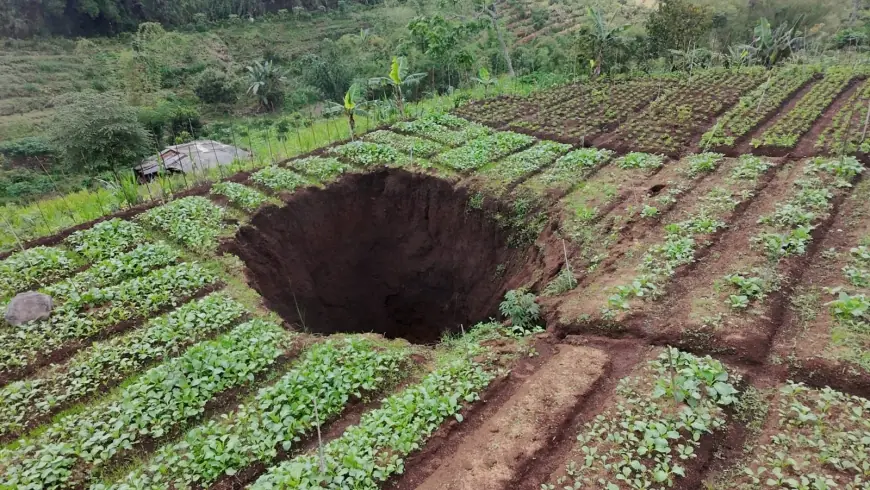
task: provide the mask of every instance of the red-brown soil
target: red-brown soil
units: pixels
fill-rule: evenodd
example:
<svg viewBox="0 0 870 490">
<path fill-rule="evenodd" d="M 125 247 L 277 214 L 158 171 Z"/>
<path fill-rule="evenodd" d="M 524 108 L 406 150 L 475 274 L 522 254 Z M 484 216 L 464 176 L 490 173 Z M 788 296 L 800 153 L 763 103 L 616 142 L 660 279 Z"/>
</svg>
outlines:
<svg viewBox="0 0 870 490">
<path fill-rule="evenodd" d="M 523 463 L 531 460 L 535 454 L 545 449 L 552 438 L 570 419 L 574 408 L 583 402 L 585 396 L 597 386 L 599 379 L 609 367 L 609 357 L 604 352 L 586 347 L 559 345 L 555 354 L 525 382 L 515 394 L 455 449 L 454 458 L 445 462 L 428 478 L 416 487 L 420 490 L 493 490 L 501 488 L 518 477 Z"/>
</svg>

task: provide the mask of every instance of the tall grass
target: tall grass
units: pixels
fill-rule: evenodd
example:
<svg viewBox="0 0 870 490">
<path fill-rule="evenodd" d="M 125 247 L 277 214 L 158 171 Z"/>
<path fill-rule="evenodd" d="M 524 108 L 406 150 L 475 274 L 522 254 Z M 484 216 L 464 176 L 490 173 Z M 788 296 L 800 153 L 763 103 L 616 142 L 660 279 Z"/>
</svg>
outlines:
<svg viewBox="0 0 870 490">
<path fill-rule="evenodd" d="M 138 203 L 165 200 L 195 185 L 224 179 L 237 172 L 258 169 L 351 137 L 349 127 L 345 118 L 315 118 L 307 127 L 292 128 L 285 138 L 280 138 L 272 121 L 262 118 L 228 121 L 222 124 L 223 131 L 217 131 L 209 137 L 238 147 L 252 150 L 250 157 L 237 159 L 229 166 L 207 169 L 195 169 L 190 173 L 161 176 L 146 184 L 139 184 L 132 180 L 129 174 L 122 176 L 120 182 L 105 182 L 102 187 L 39 200 L 32 203 L 0 207 L 0 250 L 4 251 L 20 247 L 26 241 L 54 234 L 66 228 L 90 221 Z M 407 117 L 412 118 L 452 110 L 458 98 L 473 100 L 484 98 L 484 91 L 481 86 L 458 91 L 451 95 L 436 95 L 406 105 Z M 511 94 L 526 95 L 540 87 L 536 84 L 504 79 L 489 95 Z M 378 117 L 373 114 L 357 117 L 357 135 L 362 134 L 379 126 L 397 121 L 399 116 L 394 113 Z"/>
</svg>

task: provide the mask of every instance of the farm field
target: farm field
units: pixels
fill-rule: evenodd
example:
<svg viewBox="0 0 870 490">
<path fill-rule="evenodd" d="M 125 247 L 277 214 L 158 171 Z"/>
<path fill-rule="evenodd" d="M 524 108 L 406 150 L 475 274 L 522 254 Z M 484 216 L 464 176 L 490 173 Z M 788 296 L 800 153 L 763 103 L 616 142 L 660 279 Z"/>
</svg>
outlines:
<svg viewBox="0 0 870 490">
<path fill-rule="evenodd" d="M 786 67 L 773 70 L 703 71 L 687 76 L 601 81 L 470 103 L 454 111 L 386 125 L 344 142 L 249 171 L 38 240 L 0 255 L 0 304 L 27 290 L 52 296 L 52 316 L 15 326 L 0 322 L 0 489 L 463 489 L 868 488 L 867 414 L 870 409 L 870 194 L 863 129 L 868 93 L 865 73 L 845 67 Z"/>
</svg>

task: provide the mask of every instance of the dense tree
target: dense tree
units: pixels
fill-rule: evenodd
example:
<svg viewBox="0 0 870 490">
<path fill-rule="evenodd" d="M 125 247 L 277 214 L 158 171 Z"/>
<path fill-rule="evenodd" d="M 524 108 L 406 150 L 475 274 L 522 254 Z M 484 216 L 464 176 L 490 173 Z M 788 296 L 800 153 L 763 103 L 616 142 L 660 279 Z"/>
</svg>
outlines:
<svg viewBox="0 0 870 490">
<path fill-rule="evenodd" d="M 111 171 L 117 176 L 119 172 L 129 168 L 144 156 L 153 151 L 153 144 L 148 133 L 138 118 L 137 111 L 125 103 L 120 94 L 111 93 L 82 92 L 69 94 L 58 101 L 59 107 L 51 124 L 50 139 L 60 157 L 74 169 L 95 172 Z"/>
<path fill-rule="evenodd" d="M 169 26 L 179 26 L 205 21 L 224 20 L 232 16 L 240 17 L 259 16 L 269 12 L 292 9 L 296 12 L 301 11 L 325 9 L 336 9 L 348 2 L 341 0 L 114 0 L 1 0 L 0 5 L 0 37 L 25 37 L 48 34 L 71 35 L 107 35 L 134 30 L 141 22 L 156 22 Z"/>
<path fill-rule="evenodd" d="M 646 24 L 646 28 L 653 51 L 658 54 L 667 54 L 671 50 L 680 50 L 693 49 L 700 44 L 707 45 L 705 37 L 710 31 L 713 25 L 713 12 L 708 8 L 690 3 L 685 0 L 661 0 L 657 9 L 650 14 Z"/>
<path fill-rule="evenodd" d="M 236 81 L 224 71 L 212 68 L 202 72 L 198 77 L 195 83 L 194 92 L 201 101 L 208 104 L 215 104 L 219 103 L 228 104 L 234 103 L 238 97 L 238 85 Z"/>
</svg>

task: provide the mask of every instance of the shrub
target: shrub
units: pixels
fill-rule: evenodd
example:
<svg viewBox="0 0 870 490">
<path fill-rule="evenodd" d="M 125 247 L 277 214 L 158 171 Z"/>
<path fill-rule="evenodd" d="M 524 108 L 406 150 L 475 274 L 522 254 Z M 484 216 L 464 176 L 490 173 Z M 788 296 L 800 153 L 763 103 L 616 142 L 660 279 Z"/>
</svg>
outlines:
<svg viewBox="0 0 870 490">
<path fill-rule="evenodd" d="M 540 310 L 539 306 L 536 302 L 536 296 L 523 290 L 512 290 L 506 293 L 504 301 L 500 305 L 500 312 L 505 316 L 509 318 L 511 322 L 511 334 L 522 336 L 532 333 L 540 329 L 536 324 L 540 317 Z"/>
<path fill-rule="evenodd" d="M 238 98 L 239 88 L 238 82 L 232 78 L 225 72 L 214 68 L 209 68 L 202 72 L 195 81 L 194 92 L 202 102 L 210 104 L 231 104 L 236 102 Z"/>
</svg>

